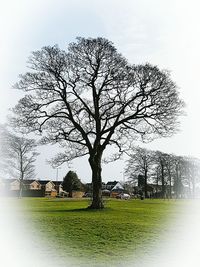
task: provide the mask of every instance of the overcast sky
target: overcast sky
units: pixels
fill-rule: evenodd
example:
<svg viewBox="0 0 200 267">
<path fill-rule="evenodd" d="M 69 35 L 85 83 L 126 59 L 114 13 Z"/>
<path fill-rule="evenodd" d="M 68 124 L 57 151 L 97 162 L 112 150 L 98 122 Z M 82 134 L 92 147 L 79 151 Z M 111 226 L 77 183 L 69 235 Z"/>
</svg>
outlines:
<svg viewBox="0 0 200 267">
<path fill-rule="evenodd" d="M 0 76 L 0 123 L 5 123 L 9 108 L 15 105 L 22 94 L 10 87 L 18 80 L 18 75 L 26 71 L 26 62 L 30 52 L 39 49 L 44 46 L 57 44 L 63 49 L 78 36 L 87 37 L 103 36 L 112 41 L 119 51 L 132 63 L 142 63 L 149 62 L 157 65 L 161 68 L 170 69 L 173 80 L 178 84 L 181 98 L 186 102 L 186 110 L 187 116 L 181 119 L 181 126 L 180 133 L 171 138 L 160 139 L 146 146 L 149 148 L 184 155 L 200 157 L 199 122 L 200 72 L 200 21 L 198 1 L 192 0 L 188 1 L 180 0 L 120 0 L 103 0 L 99 1 L 89 0 L 46 0 L 41 1 L 9 0 L 0 2 Z M 56 171 L 44 162 L 46 157 L 50 158 L 56 149 L 44 147 L 40 149 L 41 154 L 37 162 L 37 179 L 56 179 Z M 103 180 L 123 180 L 123 160 L 103 166 Z M 77 172 L 82 181 L 87 182 L 91 180 L 89 166 L 86 159 L 77 159 L 70 167 Z M 57 173 L 60 180 L 70 168 L 63 166 Z"/>
</svg>

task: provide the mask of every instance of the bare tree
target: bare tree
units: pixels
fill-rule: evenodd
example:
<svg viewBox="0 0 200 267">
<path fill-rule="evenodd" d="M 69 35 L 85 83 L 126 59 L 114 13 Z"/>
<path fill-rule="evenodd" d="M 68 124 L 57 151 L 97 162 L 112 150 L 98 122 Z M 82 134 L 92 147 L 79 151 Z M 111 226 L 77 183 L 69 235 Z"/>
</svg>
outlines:
<svg viewBox="0 0 200 267">
<path fill-rule="evenodd" d="M 18 178 L 20 181 L 20 190 L 19 195 L 22 196 L 23 182 L 24 179 L 32 179 L 35 175 L 35 168 L 34 163 L 38 154 L 36 151 L 36 144 L 35 140 L 17 136 L 9 132 L 1 127 L 1 132 L 0 153 L 0 157 L 2 169 L 4 172 L 9 173 L 14 177 Z"/>
<path fill-rule="evenodd" d="M 190 197 L 191 195 L 194 199 L 196 195 L 196 189 L 198 182 L 199 184 L 200 176 L 200 161 L 198 158 L 190 157 L 183 157 L 182 162 L 183 178 L 182 179 L 184 184 L 185 184 L 189 187 L 190 195 Z"/>
<path fill-rule="evenodd" d="M 162 188 L 162 193 L 163 197 L 167 196 L 172 198 L 172 187 L 176 198 L 181 198 L 186 196 L 186 195 L 195 197 L 195 190 L 197 185 L 199 181 L 200 167 L 200 163 L 199 159 L 193 157 L 179 156 L 172 154 L 168 154 L 158 151 L 156 153 L 155 161 L 157 173 L 157 181 L 161 182 Z"/>
<path fill-rule="evenodd" d="M 171 195 L 171 188 L 170 186 L 172 186 L 172 163 L 170 155 L 166 153 L 159 151 L 157 151 L 155 152 L 154 161 L 156 165 L 155 171 L 156 169 L 156 177 L 157 183 L 160 182 L 161 184 L 162 189 L 161 194 L 162 192 L 162 198 L 164 198 L 168 195 L 172 196 Z M 169 183 L 169 193 L 167 189 L 168 187 L 168 182 Z"/>
<path fill-rule="evenodd" d="M 176 162 L 177 156 L 176 156 L 172 154 L 165 154 L 165 161 L 166 175 L 167 177 L 166 182 L 168 186 L 169 190 L 167 190 L 167 197 L 172 198 L 172 186 L 174 185 L 175 177 L 175 172 Z"/>
<path fill-rule="evenodd" d="M 127 161 L 127 164 L 125 170 L 126 175 L 132 180 L 138 179 L 138 176 L 139 174 L 143 176 L 144 178 L 144 194 L 146 198 L 147 196 L 147 184 L 149 176 L 149 174 L 153 166 L 154 151 L 148 150 L 144 148 L 136 147 L 130 155 L 130 157 Z"/>
<path fill-rule="evenodd" d="M 15 116 L 12 123 L 28 133 L 35 132 L 43 134 L 42 143 L 47 144 L 59 143 L 65 151 L 61 153 L 51 162 L 56 166 L 80 156 L 89 155 L 89 163 L 92 171 L 93 199 L 91 208 L 103 208 L 101 188 L 102 181 L 101 177 L 103 153 L 108 145 L 115 145 L 120 153 L 133 142 L 139 138 L 143 140 L 150 140 L 162 136 L 169 136 L 174 133 L 177 127 L 177 116 L 181 114 L 183 103 L 179 98 L 176 84 L 171 80 L 169 72 L 149 64 L 141 65 L 130 65 L 127 61 L 116 49 L 111 42 L 103 38 L 77 38 L 77 42 L 69 44 L 68 51 L 64 51 L 55 46 L 47 46 L 33 53 L 29 59 L 30 72 L 25 73 L 14 87 L 27 93 L 19 102 L 14 109 Z"/>
</svg>

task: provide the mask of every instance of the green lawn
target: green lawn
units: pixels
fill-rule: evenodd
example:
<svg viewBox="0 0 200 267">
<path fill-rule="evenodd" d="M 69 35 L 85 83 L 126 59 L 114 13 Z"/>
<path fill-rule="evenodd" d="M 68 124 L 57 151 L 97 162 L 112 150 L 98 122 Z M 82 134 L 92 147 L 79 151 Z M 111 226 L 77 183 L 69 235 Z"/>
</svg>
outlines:
<svg viewBox="0 0 200 267">
<path fill-rule="evenodd" d="M 20 200 L 23 204 L 17 212 L 26 219 L 33 223 L 33 228 L 37 229 L 37 234 L 48 241 L 47 245 L 53 246 L 56 253 L 81 259 L 83 262 L 92 261 L 94 265 L 90 264 L 89 266 L 94 266 L 96 261 L 101 263 L 109 261 L 109 266 L 125 259 L 135 256 L 135 259 L 151 253 L 165 237 L 165 234 L 176 219 L 183 206 L 183 201 L 153 200 L 124 200 L 110 199 L 106 200 L 106 209 L 98 211 L 85 209 L 88 205 L 88 199 L 82 199 L 78 200 L 72 199 L 25 198 Z"/>
</svg>

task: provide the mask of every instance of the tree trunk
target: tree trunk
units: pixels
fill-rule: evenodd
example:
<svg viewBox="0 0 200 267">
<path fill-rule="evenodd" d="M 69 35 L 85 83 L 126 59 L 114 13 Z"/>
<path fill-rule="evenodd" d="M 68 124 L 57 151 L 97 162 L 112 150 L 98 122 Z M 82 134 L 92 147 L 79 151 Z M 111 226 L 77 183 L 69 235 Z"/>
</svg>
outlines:
<svg viewBox="0 0 200 267">
<path fill-rule="evenodd" d="M 180 198 L 179 197 L 179 177 L 178 164 L 176 167 L 176 181 L 177 179 L 176 184 L 177 182 L 176 189 L 176 199 Z"/>
<path fill-rule="evenodd" d="M 92 185 L 93 191 L 92 198 L 92 202 L 89 208 L 94 209 L 100 209 L 104 208 L 102 196 L 102 179 L 101 174 L 102 170 L 101 165 L 101 161 L 102 153 L 97 153 L 94 157 L 90 156 L 89 161 L 92 171 Z"/>
<path fill-rule="evenodd" d="M 166 190 L 165 186 L 165 182 L 164 171 L 164 167 L 162 162 L 161 164 L 161 176 L 162 190 L 162 198 L 165 198 L 165 193 L 166 191 L 165 188 Z"/>
<path fill-rule="evenodd" d="M 147 191 L 147 170 L 145 170 L 144 177 L 144 190 L 145 198 L 149 197 L 148 196 Z"/>
<path fill-rule="evenodd" d="M 23 159 L 21 147 L 20 148 L 20 187 L 19 194 L 19 198 L 22 198 L 23 184 L 24 177 L 23 164 Z"/>
<path fill-rule="evenodd" d="M 170 175 L 170 182 L 169 187 L 170 185 L 169 192 L 170 199 L 172 199 L 172 184 L 171 173 Z"/>
<path fill-rule="evenodd" d="M 195 192 L 196 194 L 195 190 L 196 192 L 195 188 L 196 190 L 195 185 L 195 178 L 193 176 L 192 181 L 192 197 L 195 198 Z"/>
<path fill-rule="evenodd" d="M 158 169 L 157 167 L 156 176 L 156 198 L 158 198 L 158 192 L 159 178 L 159 174 Z"/>
<path fill-rule="evenodd" d="M 19 194 L 19 198 L 22 198 L 23 184 L 23 180 L 22 179 L 18 180 L 20 181 Z"/>
<path fill-rule="evenodd" d="M 72 198 L 72 190 L 70 190 L 69 193 L 68 197 Z"/>
<path fill-rule="evenodd" d="M 189 188 L 189 198 L 193 197 L 192 196 L 191 184 L 190 180 L 188 184 Z"/>
<path fill-rule="evenodd" d="M 170 169 L 168 169 L 169 181 L 169 196 L 171 200 L 172 198 L 172 189 L 171 191 L 172 185 L 172 180 L 171 173 Z M 169 166 L 169 168 L 170 168 L 170 167 Z"/>
</svg>

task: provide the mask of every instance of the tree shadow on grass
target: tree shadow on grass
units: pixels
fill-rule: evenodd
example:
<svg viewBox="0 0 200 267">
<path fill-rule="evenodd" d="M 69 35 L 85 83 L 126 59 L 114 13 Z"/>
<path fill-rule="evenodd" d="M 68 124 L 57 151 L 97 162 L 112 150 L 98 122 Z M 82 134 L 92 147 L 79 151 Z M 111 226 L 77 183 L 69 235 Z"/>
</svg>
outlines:
<svg viewBox="0 0 200 267">
<path fill-rule="evenodd" d="M 142 204 L 151 205 L 152 204 L 156 205 L 160 205 L 162 203 L 166 203 L 170 202 L 170 200 L 162 199 L 158 202 L 154 202 L 154 200 L 148 200 L 143 202 Z"/>
<path fill-rule="evenodd" d="M 88 212 L 92 213 L 106 211 L 110 211 L 113 209 L 107 207 L 103 209 L 91 209 L 87 207 L 85 208 L 81 208 L 65 209 L 53 209 L 37 210 L 33 212 L 38 212 L 38 213 L 42 212 L 53 213 L 69 213 L 74 212 L 74 213 L 78 212 L 76 213 Z"/>
<path fill-rule="evenodd" d="M 162 203 L 158 202 L 160 203 L 156 202 L 143 202 L 142 204 L 150 205 L 154 204 L 155 205 L 160 205 Z"/>
</svg>

